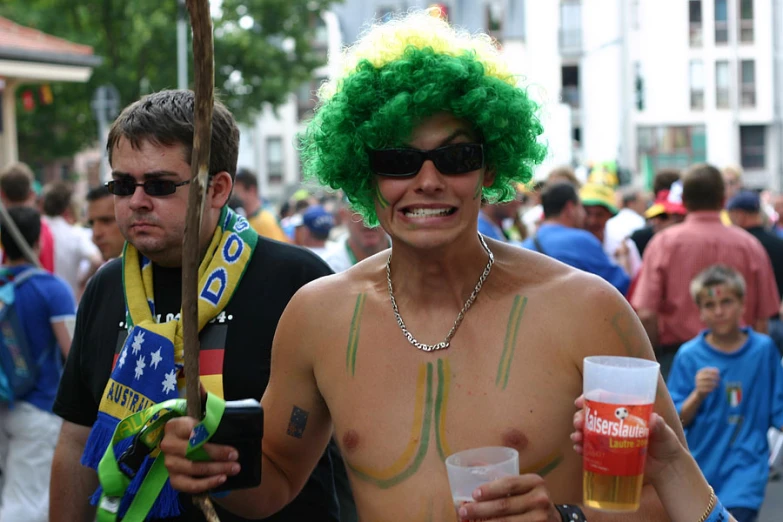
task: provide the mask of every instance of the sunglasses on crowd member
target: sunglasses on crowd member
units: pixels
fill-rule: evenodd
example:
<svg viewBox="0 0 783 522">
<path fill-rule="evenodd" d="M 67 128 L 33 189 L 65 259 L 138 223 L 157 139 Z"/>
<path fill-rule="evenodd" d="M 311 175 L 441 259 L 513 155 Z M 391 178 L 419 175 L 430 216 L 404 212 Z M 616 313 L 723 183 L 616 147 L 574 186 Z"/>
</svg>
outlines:
<svg viewBox="0 0 783 522">
<path fill-rule="evenodd" d="M 167 196 L 175 193 L 178 187 L 189 184 L 191 180 L 179 182 L 168 179 L 149 179 L 142 182 L 137 182 L 131 178 L 123 178 L 107 182 L 105 185 L 110 193 L 119 196 L 130 196 L 134 194 L 137 187 L 141 186 L 147 196 L 158 197 Z"/>
<path fill-rule="evenodd" d="M 462 174 L 480 169 L 484 166 L 484 160 L 483 145 L 476 143 L 459 143 L 447 145 L 430 150 L 423 150 L 411 148 L 394 148 L 369 151 L 370 168 L 377 175 L 389 177 L 405 177 L 417 175 L 425 160 L 431 160 L 440 173 L 447 175 L 453 175 Z"/>
</svg>

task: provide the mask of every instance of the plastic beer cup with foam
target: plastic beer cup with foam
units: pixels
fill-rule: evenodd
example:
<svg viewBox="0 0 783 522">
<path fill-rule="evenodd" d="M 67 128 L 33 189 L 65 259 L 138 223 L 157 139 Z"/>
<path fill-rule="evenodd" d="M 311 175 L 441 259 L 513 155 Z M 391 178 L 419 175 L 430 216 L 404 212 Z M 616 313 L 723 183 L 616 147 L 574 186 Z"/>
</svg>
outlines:
<svg viewBox="0 0 783 522">
<path fill-rule="evenodd" d="M 591 508 L 605 511 L 628 512 L 637 510 L 639 506 L 649 437 L 649 423 L 655 400 L 660 366 L 657 362 L 632 357 L 593 356 L 584 359 L 584 381 L 585 415 L 583 455 L 583 486 L 584 504 Z"/>
</svg>

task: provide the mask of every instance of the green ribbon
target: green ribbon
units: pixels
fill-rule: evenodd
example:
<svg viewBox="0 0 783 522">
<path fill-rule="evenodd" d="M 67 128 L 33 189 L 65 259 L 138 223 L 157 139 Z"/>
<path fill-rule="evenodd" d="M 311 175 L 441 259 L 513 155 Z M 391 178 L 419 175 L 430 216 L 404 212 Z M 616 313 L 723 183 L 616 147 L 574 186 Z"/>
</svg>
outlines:
<svg viewBox="0 0 783 522">
<path fill-rule="evenodd" d="M 97 515 L 97 522 L 116 522 L 121 501 L 132 479 L 120 469 L 118 459 L 114 452 L 114 445 L 132 433 L 137 437 L 133 444 L 144 444 L 150 452 L 159 451 L 159 444 L 163 437 L 165 423 L 172 418 L 186 415 L 186 401 L 182 399 L 173 399 L 155 405 L 125 418 L 116 427 L 112 439 L 98 466 L 98 477 L 103 490 L 98 504 Z M 123 518 L 123 522 L 143 522 L 169 476 L 162 455 L 159 452 Z M 225 408 L 225 400 L 208 392 L 206 402 L 204 419 L 194 429 L 195 435 L 189 440 L 186 458 L 197 461 L 207 461 L 209 457 L 202 447 L 214 434 L 222 418 Z"/>
</svg>

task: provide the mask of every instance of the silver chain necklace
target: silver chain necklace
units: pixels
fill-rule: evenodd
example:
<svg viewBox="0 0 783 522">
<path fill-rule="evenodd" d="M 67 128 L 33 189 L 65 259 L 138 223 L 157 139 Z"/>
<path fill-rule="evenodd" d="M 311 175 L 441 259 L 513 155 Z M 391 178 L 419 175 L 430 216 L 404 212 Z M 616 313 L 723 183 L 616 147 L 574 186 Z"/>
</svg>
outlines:
<svg viewBox="0 0 783 522">
<path fill-rule="evenodd" d="M 472 292 L 460 311 L 452 327 L 442 342 L 436 344 L 430 345 L 422 343 L 416 340 L 406 327 L 404 322 L 400 314 L 393 291 L 390 267 L 392 255 L 390 254 L 387 260 L 386 267 L 386 271 L 389 295 L 394 315 L 399 326 L 402 332 L 410 343 L 418 349 L 427 352 L 446 349 L 450 346 L 450 342 L 459 326 L 463 320 L 466 313 L 473 304 L 489 274 L 494 263 L 494 255 L 489 248 L 481 234 L 477 235 L 481 243 L 488 255 L 488 261 L 485 268 Z"/>
</svg>

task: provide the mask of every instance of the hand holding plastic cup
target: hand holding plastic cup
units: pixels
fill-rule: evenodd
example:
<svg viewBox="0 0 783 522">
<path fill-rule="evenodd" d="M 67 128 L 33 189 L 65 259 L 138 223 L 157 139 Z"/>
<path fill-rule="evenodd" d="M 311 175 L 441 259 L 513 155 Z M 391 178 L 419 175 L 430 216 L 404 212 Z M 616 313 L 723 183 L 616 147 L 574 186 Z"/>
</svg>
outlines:
<svg viewBox="0 0 783 522">
<path fill-rule="evenodd" d="M 660 365 L 655 361 L 626 357 L 596 356 L 584 358 L 584 381 L 585 413 L 583 459 L 583 486 L 584 502 L 586 506 L 605 511 L 627 512 L 637 510 L 639 506 L 649 437 L 649 422 L 654 406 Z"/>
<path fill-rule="evenodd" d="M 514 476 L 519 475 L 519 458 L 518 451 L 512 448 L 502 447 L 483 447 L 467 450 L 453 454 L 446 459 L 446 464 L 450 487 L 456 511 L 466 502 L 473 502 L 473 493 L 475 489 L 484 484 L 508 476 Z"/>
</svg>

